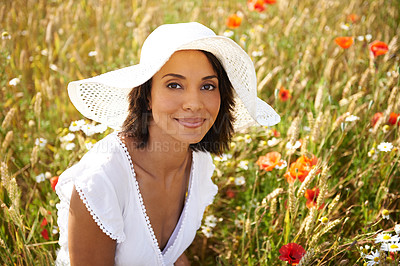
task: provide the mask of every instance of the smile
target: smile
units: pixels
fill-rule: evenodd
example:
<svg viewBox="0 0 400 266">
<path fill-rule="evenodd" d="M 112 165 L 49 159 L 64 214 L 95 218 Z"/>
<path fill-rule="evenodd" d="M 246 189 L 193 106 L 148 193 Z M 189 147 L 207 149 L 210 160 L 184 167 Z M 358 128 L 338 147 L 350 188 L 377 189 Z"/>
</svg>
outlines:
<svg viewBox="0 0 400 266">
<path fill-rule="evenodd" d="M 177 122 L 185 127 L 190 128 L 197 128 L 203 125 L 206 119 L 202 118 L 175 118 L 175 119 Z"/>
</svg>

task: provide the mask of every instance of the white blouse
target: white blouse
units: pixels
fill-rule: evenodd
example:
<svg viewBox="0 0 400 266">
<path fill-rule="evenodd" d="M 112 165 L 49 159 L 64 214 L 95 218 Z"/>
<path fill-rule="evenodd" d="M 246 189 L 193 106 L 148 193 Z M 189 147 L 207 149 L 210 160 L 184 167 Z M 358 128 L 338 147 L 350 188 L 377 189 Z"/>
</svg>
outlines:
<svg viewBox="0 0 400 266">
<path fill-rule="evenodd" d="M 72 190 L 74 185 L 82 200 L 95 221 L 105 234 L 116 241 L 115 265 L 172 265 L 189 246 L 192 242 L 201 223 L 205 208 L 211 204 L 218 189 L 211 179 L 215 167 L 209 153 L 203 152 L 192 152 L 192 163 L 187 197 L 179 220 L 165 248 L 161 251 L 146 212 L 145 206 L 135 174 L 131 158 L 125 145 L 114 131 L 96 144 L 78 163 L 68 169 L 60 176 L 56 188 L 56 192 L 61 202 L 57 204 L 58 214 L 58 225 L 60 229 L 59 245 L 61 246 L 57 256 L 56 265 L 69 265 L 68 238 L 68 224 L 69 206 Z"/>
</svg>

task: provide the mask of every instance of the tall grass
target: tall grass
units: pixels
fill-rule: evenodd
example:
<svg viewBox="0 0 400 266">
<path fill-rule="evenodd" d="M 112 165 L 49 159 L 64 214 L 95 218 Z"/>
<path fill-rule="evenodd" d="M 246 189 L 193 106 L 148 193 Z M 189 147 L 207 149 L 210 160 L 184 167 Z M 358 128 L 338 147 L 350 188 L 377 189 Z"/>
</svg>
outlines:
<svg viewBox="0 0 400 266">
<path fill-rule="evenodd" d="M 399 70 L 400 2 L 395 0 L 303 1 L 279 0 L 262 12 L 250 11 L 244 1 L 195 1 L 51 0 L 3 0 L 0 6 L 0 30 L 2 34 L 0 58 L 0 122 L 1 163 L 0 210 L 0 263 L 7 265 L 49 265 L 53 263 L 57 248 L 56 205 L 58 201 L 49 180 L 79 160 L 87 150 L 87 145 L 102 138 L 112 130 L 89 136 L 81 131 L 75 133 L 73 150 L 66 149 L 62 137 L 66 136 L 71 122 L 82 118 L 70 103 L 65 89 L 68 82 L 138 63 L 141 45 L 148 34 L 162 23 L 197 21 L 210 27 L 219 34 L 229 33 L 251 55 L 257 70 L 259 96 L 272 105 L 282 117 L 282 122 L 272 128 L 255 127 L 236 135 L 230 150 L 223 159 L 216 158 L 215 182 L 220 188 L 213 205 L 207 210 L 206 217 L 216 217 L 215 222 L 203 225 L 209 234 L 200 232 L 187 252 L 193 264 L 210 265 L 280 265 L 279 248 L 290 241 L 302 245 L 307 252 L 308 265 L 350 265 L 363 263 L 359 250 L 360 246 L 367 244 L 379 249 L 374 242 L 376 235 L 383 230 L 393 234 L 393 227 L 399 220 L 400 201 L 399 154 L 400 141 L 399 126 L 388 123 L 390 113 L 400 113 Z M 284 176 L 291 164 L 301 155 L 318 157 L 316 168 L 304 182 L 288 183 Z M 285 169 L 261 170 L 256 163 L 259 157 L 273 151 L 279 152 L 288 165 Z M 374 58 L 367 47 L 375 39 L 389 44 L 389 53 Z M 307 208 L 304 192 L 316 186 L 320 189 L 317 208 Z M 239 28 L 230 31 L 226 25 L 227 16 L 240 11 L 243 21 Z M 342 49 L 333 40 L 339 36 L 354 36 L 355 42 L 349 49 Z M 283 102 L 278 95 L 282 87 L 289 90 L 292 98 Z M 376 148 L 381 142 L 391 142 L 394 147 L 387 153 Z M 286 148 L 287 142 L 294 143 L 300 139 L 303 145 L 294 151 Z M 373 126 L 370 119 L 379 111 L 384 116 Z M 347 19 L 352 12 L 361 18 L 353 23 Z M 389 211 L 390 220 L 382 219 L 384 209 Z M 319 221 L 323 216 L 329 220 L 326 226 Z"/>
</svg>

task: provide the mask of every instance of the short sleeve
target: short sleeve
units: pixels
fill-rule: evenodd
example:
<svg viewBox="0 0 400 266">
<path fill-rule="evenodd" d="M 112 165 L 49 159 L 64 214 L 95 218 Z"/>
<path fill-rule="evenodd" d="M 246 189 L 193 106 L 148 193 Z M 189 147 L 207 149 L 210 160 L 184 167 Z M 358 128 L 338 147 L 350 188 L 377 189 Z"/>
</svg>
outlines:
<svg viewBox="0 0 400 266">
<path fill-rule="evenodd" d="M 59 243 L 61 247 L 56 261 L 61 261 L 64 256 L 68 261 L 68 221 L 70 201 L 72 192 L 74 186 L 84 204 L 94 220 L 102 231 L 112 239 L 120 243 L 125 240 L 124 227 L 124 194 L 123 185 L 119 177 L 122 168 L 118 157 L 118 153 L 114 154 L 111 148 L 104 153 L 94 150 L 85 155 L 80 162 L 68 169 L 60 175 L 58 183 L 56 187 L 56 192 L 61 201 L 57 205 L 58 213 L 58 217 L 57 221 L 60 232 Z"/>
</svg>

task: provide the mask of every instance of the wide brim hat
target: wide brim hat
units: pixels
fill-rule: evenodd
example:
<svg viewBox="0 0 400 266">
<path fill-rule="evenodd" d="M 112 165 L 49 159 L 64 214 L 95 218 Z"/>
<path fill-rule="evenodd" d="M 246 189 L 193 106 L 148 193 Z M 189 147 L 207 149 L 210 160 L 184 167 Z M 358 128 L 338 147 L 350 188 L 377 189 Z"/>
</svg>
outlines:
<svg viewBox="0 0 400 266">
<path fill-rule="evenodd" d="M 68 93 L 71 101 L 80 113 L 86 117 L 115 129 L 120 129 L 128 114 L 128 95 L 132 89 L 151 79 L 169 59 L 174 52 L 182 50 L 203 50 L 212 53 L 222 64 L 234 89 L 235 100 L 234 115 L 235 119 L 234 126 L 235 130 L 240 130 L 257 123 L 264 126 L 271 126 L 277 124 L 280 120 L 280 116 L 265 102 L 257 97 L 257 84 L 256 75 L 253 63 L 249 56 L 239 45 L 229 38 L 217 35 L 210 29 L 196 22 L 189 23 L 165 24 L 155 29 L 147 38 L 142 47 L 139 64 L 134 65 L 109 72 L 91 78 L 70 82 L 68 86 Z"/>
</svg>

